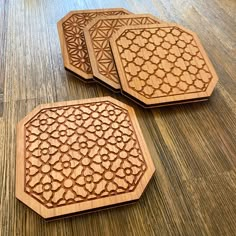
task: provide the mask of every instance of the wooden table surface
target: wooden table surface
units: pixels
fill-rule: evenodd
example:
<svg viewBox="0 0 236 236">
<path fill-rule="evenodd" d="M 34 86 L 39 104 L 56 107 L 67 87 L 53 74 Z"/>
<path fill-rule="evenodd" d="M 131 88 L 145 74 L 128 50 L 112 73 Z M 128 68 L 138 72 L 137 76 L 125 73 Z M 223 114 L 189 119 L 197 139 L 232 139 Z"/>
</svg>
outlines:
<svg viewBox="0 0 236 236">
<path fill-rule="evenodd" d="M 236 0 L 158 0 L 121 0 L 117 1 L 105 0 L 69 0 L 65 1 L 47 0 L 0 0 L 0 148 L 0 236 L 25 235 L 131 235 L 236 235 L 236 72 Z M 39 104 L 44 103 L 94 97 L 110 95 L 134 107 L 156 167 L 156 172 L 140 201 L 132 205 L 56 221 L 48 223 L 15 198 L 15 177 L 16 123 Z M 106 8 L 123 7 L 135 13 L 150 13 L 163 20 L 176 22 L 196 32 L 199 36 L 219 76 L 219 82 L 210 100 L 206 102 L 148 110 L 144 110 L 122 96 L 114 94 L 97 84 L 85 84 L 64 70 L 57 31 L 56 22 L 68 12 L 75 9 Z"/>
</svg>

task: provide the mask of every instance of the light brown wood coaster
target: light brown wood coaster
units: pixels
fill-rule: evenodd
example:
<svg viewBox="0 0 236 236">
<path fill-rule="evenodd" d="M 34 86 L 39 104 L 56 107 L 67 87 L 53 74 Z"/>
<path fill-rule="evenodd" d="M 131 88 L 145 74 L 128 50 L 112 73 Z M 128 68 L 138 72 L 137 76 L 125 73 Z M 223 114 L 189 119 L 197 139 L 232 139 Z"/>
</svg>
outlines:
<svg viewBox="0 0 236 236">
<path fill-rule="evenodd" d="M 161 24 L 146 26 L 126 26 L 120 29 L 110 40 L 111 46 L 117 69 L 120 79 L 123 93 L 136 101 L 145 107 L 151 107 L 168 105 L 206 100 L 211 94 L 217 82 L 218 78 L 214 69 L 196 34 L 178 25 L 173 24 L 169 25 Z"/>
<path fill-rule="evenodd" d="M 111 207 L 132 202 L 139 199 L 153 174 L 155 169 L 135 114 L 133 108 L 110 97 L 99 98 L 42 105 L 36 108 L 18 123 L 17 130 L 16 184 L 16 197 L 43 217 L 47 219 L 52 219 L 89 211 L 101 209 L 105 207 Z"/>
<path fill-rule="evenodd" d="M 110 50 L 109 40 L 113 33 L 114 33 L 122 27 L 127 25 L 131 25 L 135 26 L 140 25 L 147 25 L 156 23 L 160 23 L 161 21 L 155 17 L 149 14 L 138 14 L 134 15 L 114 16 L 98 17 L 95 19 L 84 28 L 84 33 L 87 46 L 92 68 L 93 74 L 96 80 L 106 86 L 116 91 L 120 91 L 120 83 L 113 56 L 111 49 Z"/>
<path fill-rule="evenodd" d="M 122 8 L 116 8 L 112 9 L 103 9 L 71 11 L 57 23 L 62 54 L 65 68 L 73 72 L 80 77 L 86 80 L 87 82 L 92 81 L 93 76 L 90 62 L 86 45 L 84 38 L 83 29 L 88 23 L 98 16 L 115 15 L 120 15 L 131 14 L 130 12 Z"/>
</svg>

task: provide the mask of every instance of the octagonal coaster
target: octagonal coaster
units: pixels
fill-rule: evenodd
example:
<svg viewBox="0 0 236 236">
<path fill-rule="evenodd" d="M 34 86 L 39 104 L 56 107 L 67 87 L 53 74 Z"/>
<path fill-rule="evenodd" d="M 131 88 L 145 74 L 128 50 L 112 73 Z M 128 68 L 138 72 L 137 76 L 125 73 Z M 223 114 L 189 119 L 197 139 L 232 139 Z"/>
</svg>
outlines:
<svg viewBox="0 0 236 236">
<path fill-rule="evenodd" d="M 18 123 L 17 130 L 16 184 L 16 197 L 43 217 L 47 219 L 55 218 L 117 205 L 133 201 L 139 199 L 155 170 L 154 166 L 134 112 L 133 108 L 110 97 L 104 97 L 84 100 L 42 105 L 36 108 Z"/>
<path fill-rule="evenodd" d="M 90 62 L 87 49 L 86 44 L 84 40 L 83 28 L 92 20 L 98 16 L 115 15 L 120 15 L 131 14 L 130 12 L 122 8 L 115 8 L 111 9 L 84 10 L 72 11 L 70 12 L 58 22 L 58 31 L 59 35 L 62 54 L 65 68 L 71 71 L 84 79 L 88 82 L 92 81 L 93 76 Z"/>
<path fill-rule="evenodd" d="M 112 16 L 102 17 L 98 17 L 89 23 L 84 29 L 84 33 L 90 59 L 92 68 L 93 74 L 96 80 L 106 86 L 116 91 L 120 91 L 120 83 L 113 56 L 109 43 L 109 40 L 112 35 L 123 26 L 130 25 L 136 26 L 139 25 L 148 25 L 156 23 L 160 23 L 161 21 L 155 17 L 149 14 L 137 14 L 135 15 Z"/>
<path fill-rule="evenodd" d="M 161 106 L 179 103 L 183 103 L 203 100 L 208 98 L 211 94 L 217 82 L 218 78 L 215 71 L 196 34 L 178 25 L 172 24 L 169 25 L 161 24 L 146 26 L 128 26 L 124 27 L 114 34 L 110 41 L 112 50 L 114 56 L 122 87 L 122 91 L 125 95 L 129 96 L 145 107 Z"/>
</svg>

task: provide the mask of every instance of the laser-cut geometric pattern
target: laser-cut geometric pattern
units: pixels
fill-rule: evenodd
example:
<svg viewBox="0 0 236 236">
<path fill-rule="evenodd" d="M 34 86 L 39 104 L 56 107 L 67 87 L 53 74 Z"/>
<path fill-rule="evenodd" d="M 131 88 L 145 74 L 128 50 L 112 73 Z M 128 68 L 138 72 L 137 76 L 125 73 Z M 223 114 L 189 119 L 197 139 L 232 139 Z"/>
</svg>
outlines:
<svg viewBox="0 0 236 236">
<path fill-rule="evenodd" d="M 21 126 L 25 138 L 23 142 L 25 149 L 23 151 L 24 173 L 24 191 L 28 196 L 33 198 L 41 205 L 49 209 L 53 210 L 59 207 L 67 207 L 71 205 L 86 203 L 94 200 L 107 199 L 123 194 L 131 193 L 135 191 L 140 181 L 146 172 L 153 173 L 153 166 L 149 157 L 146 153 L 147 150 L 140 139 L 140 133 L 136 126 L 133 113 L 130 113 L 130 108 L 125 106 L 113 99 L 109 98 L 94 101 L 90 100 L 80 104 L 53 106 L 46 108 L 42 108 L 25 123 L 23 127 Z"/>
<path fill-rule="evenodd" d="M 37 199 L 43 204 L 48 207 L 60 206 L 102 197 L 134 190 L 134 189 L 146 168 L 130 119 L 126 111 L 108 102 L 70 107 L 66 107 L 44 110 L 26 125 L 26 192 Z"/>
<path fill-rule="evenodd" d="M 169 102 L 187 99 L 197 99 L 201 95 L 205 97 L 209 96 L 206 91 L 210 86 L 211 92 L 217 80 L 217 77 L 212 66 L 198 40 L 194 34 L 179 26 L 173 25 L 158 25 L 135 28 L 127 27 L 119 32 L 114 38 L 111 43 L 115 53 L 118 70 L 121 76 L 120 80 L 124 91 L 132 95 L 143 102 L 150 105 L 160 102 Z"/>
<path fill-rule="evenodd" d="M 119 15 L 129 14 L 128 10 L 123 9 L 115 8 L 113 9 L 91 10 L 73 11 L 68 14 L 62 19 L 58 23 L 58 28 L 64 62 L 65 67 L 70 70 L 87 80 L 91 80 L 93 78 L 91 65 L 89 59 L 88 52 L 86 44 L 84 37 L 83 28 L 91 21 L 98 16 Z"/>
<path fill-rule="evenodd" d="M 139 25 L 148 25 L 158 23 L 160 23 L 160 20 L 151 15 L 147 14 L 140 14 L 136 15 L 112 16 L 102 17 L 98 17 L 89 24 L 84 28 L 84 32 L 89 55 L 90 59 L 93 63 L 92 64 L 93 73 L 95 78 L 116 90 L 120 90 L 120 83 L 113 56 L 109 43 L 109 40 L 112 35 L 123 26 L 132 25 L 134 26 Z"/>
</svg>

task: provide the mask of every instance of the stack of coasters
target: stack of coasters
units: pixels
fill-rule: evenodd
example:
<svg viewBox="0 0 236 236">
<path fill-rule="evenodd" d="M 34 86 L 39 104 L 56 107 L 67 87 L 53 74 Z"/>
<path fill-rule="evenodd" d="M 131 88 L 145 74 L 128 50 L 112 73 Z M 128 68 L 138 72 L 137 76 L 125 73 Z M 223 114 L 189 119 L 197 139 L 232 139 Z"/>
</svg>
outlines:
<svg viewBox="0 0 236 236">
<path fill-rule="evenodd" d="M 79 13 L 82 20 L 70 13 L 58 23 L 59 34 L 61 43 L 65 67 L 71 70 L 88 81 L 94 80 L 102 84 L 115 92 L 120 92 L 142 106 L 148 108 L 178 104 L 207 100 L 211 95 L 218 80 L 216 73 L 196 34 L 179 25 L 171 23 L 166 23 L 151 15 L 147 14 L 129 14 L 128 10 L 120 9 L 112 9 L 96 12 L 96 10 L 91 11 L 93 16 L 88 20 L 83 18 L 88 16 L 83 12 Z M 77 32 L 80 32 L 79 38 L 76 37 Z M 83 48 L 81 53 L 79 48 Z"/>
<path fill-rule="evenodd" d="M 133 108 L 110 97 L 97 98 L 77 101 L 71 101 L 42 105 L 35 109 L 18 123 L 17 132 L 16 182 L 16 197 L 43 217 L 48 220 L 101 209 L 108 207 L 112 207 L 133 202 L 139 199 L 155 170 L 154 166 L 135 114 Z"/>
</svg>

